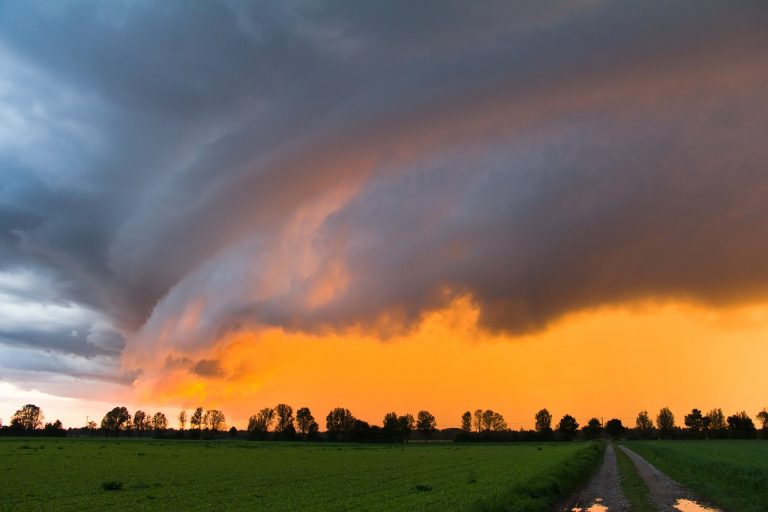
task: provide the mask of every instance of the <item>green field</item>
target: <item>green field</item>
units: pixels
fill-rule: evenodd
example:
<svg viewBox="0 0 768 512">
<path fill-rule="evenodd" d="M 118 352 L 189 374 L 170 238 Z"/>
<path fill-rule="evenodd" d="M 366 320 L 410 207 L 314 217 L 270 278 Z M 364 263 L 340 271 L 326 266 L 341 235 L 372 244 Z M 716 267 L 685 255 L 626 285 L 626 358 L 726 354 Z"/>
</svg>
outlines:
<svg viewBox="0 0 768 512">
<path fill-rule="evenodd" d="M 447 510 L 492 509 L 512 501 L 519 504 L 518 510 L 543 508 L 561 491 L 568 491 L 592 471 L 600 457 L 602 445 L 592 443 L 471 445 L 467 444 L 389 445 L 312 444 L 222 441 L 211 442 L 142 440 L 68 439 L 0 439 L 0 510 L 110 510 L 145 509 L 208 510 Z M 104 490 L 103 484 L 114 481 L 123 485 L 120 490 Z"/>
<path fill-rule="evenodd" d="M 671 477 L 706 498 L 732 512 L 765 512 L 768 508 L 768 442 L 756 440 L 741 441 L 735 440 L 709 440 L 705 441 L 637 441 L 623 443 Z"/>
</svg>

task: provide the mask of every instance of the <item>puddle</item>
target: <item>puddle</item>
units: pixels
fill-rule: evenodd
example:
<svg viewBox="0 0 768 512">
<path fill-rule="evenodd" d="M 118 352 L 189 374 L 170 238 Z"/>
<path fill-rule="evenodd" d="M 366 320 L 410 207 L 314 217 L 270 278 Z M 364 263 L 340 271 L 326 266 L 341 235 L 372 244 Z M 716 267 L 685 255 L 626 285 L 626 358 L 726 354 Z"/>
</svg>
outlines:
<svg viewBox="0 0 768 512">
<path fill-rule="evenodd" d="M 715 508 L 706 507 L 701 505 L 694 501 L 686 499 L 678 499 L 675 504 L 675 508 L 681 512 L 720 512 L 720 510 Z"/>
<path fill-rule="evenodd" d="M 571 512 L 607 512 L 609 511 L 608 507 L 602 504 L 602 498 L 596 498 L 594 503 L 587 508 L 579 507 L 573 507 Z"/>
</svg>

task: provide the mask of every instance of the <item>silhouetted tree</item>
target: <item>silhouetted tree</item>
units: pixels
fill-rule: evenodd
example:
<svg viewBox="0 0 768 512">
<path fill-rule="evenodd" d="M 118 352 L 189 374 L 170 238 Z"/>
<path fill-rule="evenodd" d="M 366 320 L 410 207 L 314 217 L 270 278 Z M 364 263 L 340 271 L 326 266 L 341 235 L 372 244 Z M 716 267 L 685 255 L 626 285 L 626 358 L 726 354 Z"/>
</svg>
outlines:
<svg viewBox="0 0 768 512">
<path fill-rule="evenodd" d="M 398 423 L 398 427 L 400 438 L 404 441 L 409 441 L 411 433 L 416 427 L 416 421 L 412 414 L 407 413 L 403 415 L 397 417 Z"/>
<path fill-rule="evenodd" d="M 137 410 L 134 415 L 133 420 L 133 427 L 141 438 L 145 432 L 151 428 L 151 420 L 145 412 L 141 410 Z"/>
<path fill-rule="evenodd" d="M 393 411 L 385 414 L 382 424 L 382 433 L 386 440 L 392 442 L 401 441 L 402 439 L 400 424 L 397 413 Z"/>
<path fill-rule="evenodd" d="M 178 420 L 180 428 L 180 431 L 184 431 L 186 427 L 187 417 L 186 411 L 182 410 L 179 414 L 178 416 Z"/>
<path fill-rule="evenodd" d="M 672 437 L 671 436 L 675 426 L 675 420 L 674 415 L 671 410 L 667 407 L 663 407 L 659 412 L 656 418 L 656 424 L 661 436 L 664 438 Z"/>
<path fill-rule="evenodd" d="M 564 440 L 568 441 L 572 440 L 575 436 L 577 432 L 579 425 L 576 421 L 575 418 L 570 415 L 566 414 L 561 419 L 558 425 L 557 430 L 562 436 Z"/>
<path fill-rule="evenodd" d="M 204 409 L 201 407 L 197 407 L 193 413 L 190 419 L 190 427 L 193 429 L 197 429 L 199 434 L 203 427 L 203 423 Z"/>
<path fill-rule="evenodd" d="M 654 430 L 654 426 L 649 414 L 645 409 L 638 414 L 636 421 L 636 428 L 638 432 L 642 438 L 650 438 Z"/>
<path fill-rule="evenodd" d="M 542 409 L 536 413 L 535 418 L 535 429 L 539 436 L 545 439 L 550 439 L 552 434 L 552 430 L 551 426 L 552 416 L 547 409 Z"/>
<path fill-rule="evenodd" d="M 711 431 L 720 431 L 726 429 L 726 424 L 724 414 L 720 408 L 715 408 L 710 411 L 706 416 L 708 420 L 708 429 Z"/>
<path fill-rule="evenodd" d="M 436 419 L 432 414 L 425 410 L 420 410 L 417 415 L 416 427 L 419 432 L 421 432 L 424 437 L 425 443 L 434 431 L 436 427 Z"/>
<path fill-rule="evenodd" d="M 226 429 L 226 422 L 225 415 L 221 411 L 214 409 L 206 411 L 204 418 L 204 423 L 209 430 L 214 434 L 219 431 L 222 431 Z"/>
<path fill-rule="evenodd" d="M 737 437 L 749 437 L 754 433 L 755 429 L 754 423 L 745 411 L 740 412 L 727 417 L 728 430 L 732 432 Z"/>
<path fill-rule="evenodd" d="M 167 429 L 167 419 L 164 413 L 160 412 L 156 412 L 152 419 L 152 425 L 155 431 L 160 433 Z"/>
<path fill-rule="evenodd" d="M 39 428 L 43 425 L 44 416 L 41 408 L 33 404 L 26 404 L 20 409 L 16 411 L 11 420 L 11 427 L 15 426 L 20 429 L 31 432 Z"/>
<path fill-rule="evenodd" d="M 473 420 L 473 425 L 475 429 L 476 432 L 481 432 L 483 423 L 483 410 L 479 409 L 478 409 L 474 411 Z"/>
<path fill-rule="evenodd" d="M 313 416 L 309 408 L 304 407 L 297 410 L 296 415 L 296 420 L 298 427 L 298 429 L 302 436 L 306 437 L 309 431 L 311 424 L 315 421 Z"/>
<path fill-rule="evenodd" d="M 232 426 L 229 430 L 229 434 L 231 438 L 233 438 L 237 437 L 237 432 L 238 434 L 237 428 L 234 426 Z"/>
<path fill-rule="evenodd" d="M 275 431 L 282 434 L 288 433 L 289 429 L 295 431 L 293 424 L 294 419 L 293 416 L 293 408 L 289 405 L 280 403 L 275 407 L 276 421 Z"/>
<path fill-rule="evenodd" d="M 606 433 L 614 440 L 619 438 L 624 434 L 625 428 L 622 423 L 620 419 L 612 419 L 606 422 L 605 429 Z"/>
<path fill-rule="evenodd" d="M 703 417 L 702 413 L 699 409 L 693 408 L 690 414 L 689 414 L 684 417 L 684 423 L 689 430 L 694 434 L 698 434 L 702 430 L 703 424 Z"/>
<path fill-rule="evenodd" d="M 115 407 L 104 416 L 101 423 L 101 427 L 107 434 L 111 433 L 112 435 L 117 436 L 121 430 L 127 430 L 131 428 L 131 415 L 125 407 Z"/>
<path fill-rule="evenodd" d="M 470 411 L 467 411 L 462 415 L 461 420 L 461 429 L 466 432 L 470 432 L 471 431 L 472 421 L 472 415 Z"/>
<path fill-rule="evenodd" d="M 326 432 L 331 440 L 344 439 L 350 432 L 353 426 L 355 419 L 349 410 L 345 408 L 338 407 L 330 411 L 326 418 Z"/>
<path fill-rule="evenodd" d="M 482 430 L 485 432 L 499 432 L 507 429 L 506 423 L 502 415 L 490 409 L 482 412 Z"/>
<path fill-rule="evenodd" d="M 257 414 L 250 417 L 247 429 L 249 438 L 254 439 L 265 439 L 274 418 L 274 410 L 271 408 L 263 408 Z"/>
<path fill-rule="evenodd" d="M 57 419 L 52 423 L 46 423 L 43 430 L 45 436 L 53 436 L 62 437 L 66 435 L 66 431 L 64 429 L 61 421 Z"/>
<path fill-rule="evenodd" d="M 587 425 L 582 428 L 585 438 L 589 440 L 597 439 L 600 435 L 602 431 L 602 426 L 599 419 L 593 417 L 588 421 Z"/>
<path fill-rule="evenodd" d="M 757 413 L 756 417 L 759 422 L 760 420 L 762 430 L 768 430 L 768 409 L 764 408 L 763 410 Z"/>
</svg>

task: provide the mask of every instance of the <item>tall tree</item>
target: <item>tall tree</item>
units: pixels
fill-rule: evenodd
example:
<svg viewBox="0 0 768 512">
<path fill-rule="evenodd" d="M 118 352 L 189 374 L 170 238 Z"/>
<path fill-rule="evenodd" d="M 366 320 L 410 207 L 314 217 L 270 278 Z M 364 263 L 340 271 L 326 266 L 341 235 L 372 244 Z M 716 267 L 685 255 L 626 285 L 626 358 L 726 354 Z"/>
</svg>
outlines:
<svg viewBox="0 0 768 512">
<path fill-rule="evenodd" d="M 186 426 L 187 419 L 187 415 L 185 410 L 183 410 L 179 413 L 178 418 L 178 420 L 181 432 L 182 431 L 184 431 Z"/>
<path fill-rule="evenodd" d="M 190 419 L 190 427 L 199 431 L 201 431 L 203 427 L 203 421 L 204 409 L 201 407 L 197 407 L 193 413 Z"/>
<path fill-rule="evenodd" d="M 431 435 L 436 429 L 436 420 L 434 416 L 429 412 L 425 410 L 420 410 L 417 415 L 416 427 L 419 432 L 421 432 L 424 437 L 425 443 Z"/>
<path fill-rule="evenodd" d="M 720 408 L 714 408 L 707 413 L 708 425 L 709 430 L 714 431 L 720 431 L 726 429 L 726 423 L 724 415 Z"/>
<path fill-rule="evenodd" d="M 653 423 L 649 415 L 648 411 L 644 410 L 638 414 L 636 421 L 636 429 L 644 439 L 650 437 L 654 429 Z"/>
<path fill-rule="evenodd" d="M 473 417 L 473 425 L 475 429 L 478 433 L 482 431 L 483 423 L 483 409 L 475 409 Z"/>
<path fill-rule="evenodd" d="M 16 411 L 11 420 L 11 425 L 30 432 L 39 428 L 43 425 L 44 416 L 41 408 L 33 404 L 26 404 L 20 409 Z"/>
<path fill-rule="evenodd" d="M 587 425 L 583 429 L 586 438 L 589 440 L 595 439 L 599 437 L 602 431 L 602 427 L 601 423 L 599 419 L 594 417 L 589 420 Z"/>
<path fill-rule="evenodd" d="M 152 419 L 152 425 L 155 431 L 160 432 L 164 432 L 167 428 L 167 419 L 164 413 L 160 412 L 156 412 Z"/>
<path fill-rule="evenodd" d="M 472 414 L 469 412 L 471 411 L 467 411 L 462 415 L 461 420 L 461 429 L 466 432 L 470 432 L 471 431 L 472 421 Z"/>
<path fill-rule="evenodd" d="M 131 416 L 128 410 L 124 407 L 115 407 L 104 416 L 101 423 L 101 427 L 106 433 L 110 433 L 115 436 L 117 436 L 121 430 L 126 430 L 131 428 Z"/>
<path fill-rule="evenodd" d="M 338 407 L 330 411 L 326 418 L 326 432 L 332 440 L 346 437 L 354 425 L 355 419 L 349 410 L 345 408 Z"/>
<path fill-rule="evenodd" d="M 545 408 L 537 412 L 535 416 L 535 430 L 541 435 L 546 438 L 550 437 L 552 432 L 551 424 L 552 420 L 552 414 Z"/>
<path fill-rule="evenodd" d="M 624 432 L 625 428 L 622 423 L 620 419 L 612 419 L 606 422 L 605 429 L 606 433 L 614 440 L 618 439 Z"/>
<path fill-rule="evenodd" d="M 662 437 L 669 437 L 671 436 L 675 426 L 675 419 L 674 415 L 671 410 L 667 407 L 663 407 L 659 412 L 656 418 L 656 423 Z"/>
<path fill-rule="evenodd" d="M 398 430 L 400 438 L 403 442 L 409 440 L 411 433 L 416 427 L 416 421 L 412 414 L 408 413 L 397 417 L 398 425 Z"/>
<path fill-rule="evenodd" d="M 226 422 L 225 415 L 221 411 L 214 409 L 211 410 L 207 410 L 205 414 L 206 420 L 205 422 L 207 427 L 210 431 L 214 433 L 220 431 L 226 430 Z"/>
<path fill-rule="evenodd" d="M 134 415 L 133 420 L 133 426 L 141 438 L 145 432 L 151 428 L 151 420 L 147 414 L 147 413 L 142 410 L 137 410 Z"/>
<path fill-rule="evenodd" d="M 306 437 L 312 424 L 315 420 L 309 408 L 303 407 L 298 409 L 296 413 L 296 422 L 298 426 L 298 429 L 302 436 Z"/>
<path fill-rule="evenodd" d="M 756 418 L 760 421 L 762 430 L 768 430 L 768 409 L 764 408 L 763 409 L 763 410 L 757 413 Z"/>
<path fill-rule="evenodd" d="M 703 417 L 702 413 L 699 409 L 693 408 L 690 414 L 689 414 L 684 417 L 684 423 L 689 430 L 695 434 L 702 430 L 703 422 Z"/>
<path fill-rule="evenodd" d="M 289 405 L 280 403 L 275 407 L 276 421 L 275 431 L 281 433 L 286 433 L 290 429 L 294 429 L 293 424 L 294 420 L 293 415 L 293 408 Z"/>
<path fill-rule="evenodd" d="M 568 441 L 572 440 L 575 436 L 578 430 L 579 425 L 574 417 L 570 415 L 566 414 L 561 419 L 558 425 L 557 430 L 562 436 L 564 440 Z"/>
<path fill-rule="evenodd" d="M 392 411 L 385 414 L 382 423 L 382 431 L 384 436 L 390 441 L 394 442 L 400 440 L 400 425 L 398 420 L 398 416 L 396 412 Z"/>
<path fill-rule="evenodd" d="M 261 438 L 265 438 L 274 418 L 274 410 L 271 408 L 263 408 L 255 415 L 251 416 L 248 425 L 248 431 L 251 437 Z"/>
</svg>

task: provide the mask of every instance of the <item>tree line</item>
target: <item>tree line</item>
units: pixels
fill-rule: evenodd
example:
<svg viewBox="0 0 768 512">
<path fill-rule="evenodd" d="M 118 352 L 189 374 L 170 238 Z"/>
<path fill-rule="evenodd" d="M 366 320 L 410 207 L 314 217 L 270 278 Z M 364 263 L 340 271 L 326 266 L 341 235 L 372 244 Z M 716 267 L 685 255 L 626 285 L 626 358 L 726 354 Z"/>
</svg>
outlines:
<svg viewBox="0 0 768 512">
<path fill-rule="evenodd" d="M 385 414 L 380 425 L 372 424 L 357 418 L 346 408 L 336 407 L 326 415 L 324 432 L 308 407 L 301 407 L 295 411 L 291 405 L 280 403 L 273 407 L 262 408 L 250 417 L 245 432 L 239 432 L 234 426 L 229 429 L 230 437 L 240 436 L 250 440 L 288 440 L 395 443 L 411 441 L 416 434 L 419 440 L 428 441 L 434 437 L 461 442 L 484 441 L 570 441 L 576 439 L 596 439 L 603 436 L 632 439 L 683 439 L 768 437 L 768 410 L 764 408 L 755 416 L 761 427 L 759 431 L 748 414 L 741 411 L 726 417 L 721 409 L 717 408 L 705 413 L 695 408 L 683 417 L 683 424 L 678 426 L 674 413 L 665 406 L 653 417 L 645 410 L 638 412 L 634 426 L 625 426 L 620 419 L 614 418 L 604 423 L 598 418 L 592 418 L 582 427 L 571 414 L 565 414 L 553 428 L 553 415 L 545 408 L 534 414 L 534 430 L 511 430 L 502 415 L 490 409 L 467 411 L 460 417 L 460 427 L 438 430 L 435 417 L 428 410 L 421 410 L 417 414 L 389 412 Z M 89 420 L 84 428 L 68 430 L 73 434 L 114 436 L 146 436 L 197 439 L 214 439 L 227 429 L 226 418 L 220 410 L 197 407 L 188 414 L 183 409 L 176 418 L 179 427 L 172 428 L 163 412 L 150 414 L 140 409 L 131 414 L 126 407 L 118 406 L 107 412 L 99 425 Z M 23 435 L 63 436 L 68 434 L 59 419 L 47 424 L 41 408 L 33 404 L 26 404 L 14 413 L 9 425 L 4 427 L 0 419 L 0 434 Z"/>
</svg>

